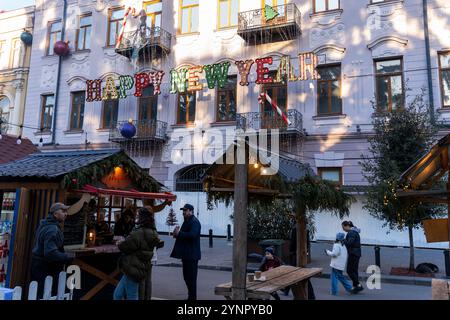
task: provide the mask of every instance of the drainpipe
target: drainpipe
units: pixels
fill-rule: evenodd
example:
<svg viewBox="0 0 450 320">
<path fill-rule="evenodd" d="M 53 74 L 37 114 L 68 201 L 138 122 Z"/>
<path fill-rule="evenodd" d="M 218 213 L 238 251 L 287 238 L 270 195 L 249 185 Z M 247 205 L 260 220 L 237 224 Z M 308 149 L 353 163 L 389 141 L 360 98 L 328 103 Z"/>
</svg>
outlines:
<svg viewBox="0 0 450 320">
<path fill-rule="evenodd" d="M 56 125 L 58 106 L 58 102 L 60 86 L 61 71 L 62 65 L 62 61 L 63 57 L 59 56 L 58 68 L 56 86 L 54 108 L 54 113 L 52 121 L 52 138 L 51 143 L 47 143 L 43 145 L 55 145 L 56 135 Z M 67 0 L 63 0 L 63 16 L 62 21 L 61 40 L 64 41 L 65 35 L 66 24 L 67 10 Z"/>
<path fill-rule="evenodd" d="M 428 0 L 423 0 L 423 8 L 424 30 L 424 34 L 426 50 L 427 71 L 428 75 L 428 82 L 429 104 L 429 110 L 431 118 L 431 124 L 435 124 L 434 118 L 435 114 L 434 105 L 434 96 L 433 89 L 432 74 L 431 63 L 430 40 L 429 36 L 428 13 Z"/>
</svg>

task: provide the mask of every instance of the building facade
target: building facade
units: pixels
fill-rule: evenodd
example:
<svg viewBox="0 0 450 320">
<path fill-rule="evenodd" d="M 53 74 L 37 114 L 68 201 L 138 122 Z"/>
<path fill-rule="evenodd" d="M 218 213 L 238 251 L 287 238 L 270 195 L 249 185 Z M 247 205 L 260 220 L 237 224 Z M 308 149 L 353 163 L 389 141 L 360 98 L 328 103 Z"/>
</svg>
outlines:
<svg viewBox="0 0 450 320">
<path fill-rule="evenodd" d="M 192 0 L 114 1 L 68 0 L 64 11 L 64 1 L 37 0 L 34 38 L 25 119 L 25 134 L 36 143 L 42 142 L 43 149 L 73 149 L 123 147 L 141 166 L 150 170 L 150 174 L 180 195 L 176 205 L 187 200 L 196 206 L 205 229 L 214 229 L 216 234 L 225 234 L 232 208 L 220 207 L 212 213 L 206 210 L 205 198 L 199 178 L 208 161 L 199 155 L 229 146 L 236 127 L 258 130 L 279 128 L 281 136 L 280 150 L 283 154 L 309 164 L 324 178 L 339 181 L 346 186 L 367 186 L 361 172 L 361 155 L 366 153 L 371 132 L 371 116 L 376 108 L 388 111 L 402 106 L 424 90 L 432 112 L 445 122 L 450 118 L 450 32 L 444 32 L 450 26 L 450 4 L 444 0 L 429 0 L 425 11 L 422 0 L 358 1 L 318 0 Z M 103 88 L 114 78 L 113 87 L 120 86 L 119 76 L 164 71 L 159 96 L 153 85 L 144 88 L 140 97 L 133 96 L 134 87 L 129 89 L 126 98 L 89 101 L 86 81 L 100 79 Z M 391 232 L 388 236 L 380 221 L 375 220 L 363 210 L 364 191 L 357 193 L 358 202 L 352 206 L 350 219 L 363 230 L 362 238 L 365 243 L 408 245 L 407 233 Z M 340 226 L 340 220 L 320 212 L 317 216 L 317 239 L 332 239 Z M 229 62 L 228 76 L 221 87 L 212 83 L 210 90 L 205 75 L 209 66 L 220 63 L 222 67 Z M 287 126 L 268 103 L 259 104 L 260 92 L 267 92 L 292 123 Z M 183 74 L 183 69 L 192 74 L 190 87 L 200 86 L 198 91 L 180 90 L 181 81 L 172 83 L 170 79 Z M 70 55 L 61 58 L 53 52 L 53 44 L 60 40 L 69 41 Z M 222 139 L 212 146 L 200 140 L 212 130 L 222 133 Z M 299 80 L 315 58 L 302 54 L 311 52 L 317 57 L 319 79 L 314 79 L 313 70 Z M 133 139 L 125 139 L 122 129 L 131 119 L 137 131 Z M 267 77 L 273 77 L 275 82 L 258 84 L 257 70 L 267 66 Z M 191 154 L 182 153 L 177 149 L 186 137 L 191 137 Z M 427 246 L 422 229 L 415 233 L 417 246 Z M 146 29 L 140 30 L 139 12 L 145 8 Z M 272 64 L 259 65 L 256 59 L 272 57 Z M 246 80 L 240 73 L 252 64 L 246 60 L 254 60 Z M 164 228 L 165 214 L 158 215 L 159 227 Z M 236 61 L 242 62 L 239 69 Z"/>
<path fill-rule="evenodd" d="M 25 8 L 3 12 L 0 13 L 0 117 L 3 121 L 1 133 L 19 136 L 21 132 L 20 127 L 23 123 L 24 111 L 26 96 L 28 74 L 29 74 L 31 46 L 22 41 L 21 36 L 24 31 L 33 32 L 34 6 L 30 6 Z"/>
</svg>

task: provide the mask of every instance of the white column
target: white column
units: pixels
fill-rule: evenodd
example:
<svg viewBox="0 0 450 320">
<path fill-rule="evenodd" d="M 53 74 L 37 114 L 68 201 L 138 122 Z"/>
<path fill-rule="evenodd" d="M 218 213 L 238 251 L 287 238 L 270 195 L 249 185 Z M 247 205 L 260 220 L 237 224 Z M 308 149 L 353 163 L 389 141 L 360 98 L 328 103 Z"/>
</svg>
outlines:
<svg viewBox="0 0 450 320">
<path fill-rule="evenodd" d="M 21 128 L 16 125 L 21 125 L 21 113 L 23 108 L 22 101 L 22 97 L 24 81 L 22 79 L 14 81 L 14 85 L 16 90 L 14 99 L 14 103 L 13 105 L 14 109 L 10 112 L 12 112 L 11 121 L 14 126 L 11 126 L 10 133 L 13 135 L 19 135 L 20 133 L 20 129 Z"/>
</svg>

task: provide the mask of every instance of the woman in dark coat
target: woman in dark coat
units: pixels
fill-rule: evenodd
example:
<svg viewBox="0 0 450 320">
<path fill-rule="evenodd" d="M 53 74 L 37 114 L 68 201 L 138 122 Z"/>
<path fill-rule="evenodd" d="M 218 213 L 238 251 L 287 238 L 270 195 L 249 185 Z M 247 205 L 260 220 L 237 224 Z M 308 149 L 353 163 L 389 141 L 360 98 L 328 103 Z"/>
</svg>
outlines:
<svg viewBox="0 0 450 320">
<path fill-rule="evenodd" d="M 141 208 L 138 213 L 138 227 L 122 242 L 117 245 L 123 254 L 119 260 L 119 268 L 123 275 L 114 292 L 114 300 L 139 300 L 139 283 L 148 277 L 151 269 L 151 260 L 153 256 L 154 248 L 160 244 L 160 240 L 156 231 L 153 215 L 147 208 Z"/>
</svg>

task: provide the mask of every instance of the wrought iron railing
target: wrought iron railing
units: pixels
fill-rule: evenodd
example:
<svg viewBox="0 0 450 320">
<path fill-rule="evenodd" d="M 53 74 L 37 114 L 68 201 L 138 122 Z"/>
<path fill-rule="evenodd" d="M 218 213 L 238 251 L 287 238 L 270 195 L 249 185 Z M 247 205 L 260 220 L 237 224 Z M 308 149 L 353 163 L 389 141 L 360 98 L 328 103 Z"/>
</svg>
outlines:
<svg viewBox="0 0 450 320">
<path fill-rule="evenodd" d="M 300 30 L 301 24 L 301 14 L 298 8 L 295 3 L 288 3 L 290 4 L 276 6 L 272 8 L 279 14 L 275 18 L 268 20 L 266 19 L 265 10 L 264 8 L 239 13 L 238 20 L 238 32 L 247 31 L 253 29 L 257 29 L 261 28 L 268 27 L 280 26 L 290 24 L 296 24 Z"/>
<path fill-rule="evenodd" d="M 259 112 L 241 113 L 237 114 L 236 125 L 237 129 L 241 129 L 245 130 L 252 129 L 256 131 L 263 129 L 278 129 L 281 131 L 294 131 L 299 133 L 303 133 L 303 122 L 302 115 L 299 111 L 292 109 L 286 112 L 287 117 L 291 123 L 289 126 L 275 111 L 267 112 Z"/>
<path fill-rule="evenodd" d="M 146 46 L 160 46 L 166 50 L 170 50 L 171 46 L 171 41 L 172 35 L 165 30 L 159 27 L 147 27 L 143 33 L 140 29 L 124 33 L 122 40 L 117 49 L 121 50 L 133 48 L 142 48 Z"/>
<path fill-rule="evenodd" d="M 160 140 L 164 141 L 167 137 L 167 131 L 168 123 L 160 121 L 151 119 L 152 120 L 134 120 L 133 123 L 136 128 L 136 135 L 131 140 L 142 140 L 140 141 L 149 140 Z M 121 131 L 124 124 L 128 123 L 128 121 L 122 121 L 113 126 L 110 131 L 109 138 L 110 141 L 115 141 L 120 142 L 128 139 L 122 136 Z"/>
</svg>

